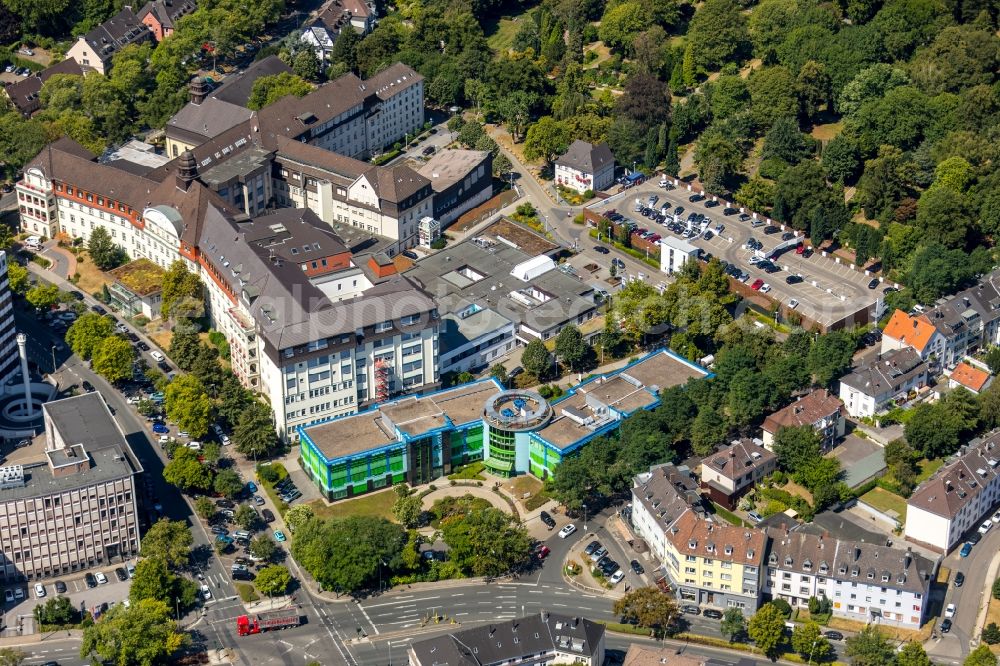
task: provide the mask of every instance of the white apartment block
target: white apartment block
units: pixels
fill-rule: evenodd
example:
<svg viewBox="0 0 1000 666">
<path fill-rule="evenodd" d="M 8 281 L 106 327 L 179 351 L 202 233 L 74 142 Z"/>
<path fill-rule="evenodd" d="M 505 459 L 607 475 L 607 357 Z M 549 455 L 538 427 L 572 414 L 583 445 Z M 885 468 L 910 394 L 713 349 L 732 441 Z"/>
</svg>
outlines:
<svg viewBox="0 0 1000 666">
<path fill-rule="evenodd" d="M 913 552 L 878 544 L 846 541 L 794 531 L 771 529 L 768 533 L 770 540 L 765 591 L 773 599 L 783 599 L 794 607 L 806 607 L 810 597 L 830 599 L 834 615 L 866 623 L 875 622 L 906 628 L 919 628 L 926 613 L 930 583 L 936 574 L 936 564 Z"/>
<path fill-rule="evenodd" d="M 961 448 L 958 454 L 931 477 L 918 486 L 907 501 L 907 513 L 904 534 L 907 539 L 938 552 L 946 553 L 959 543 L 965 534 L 990 517 L 1000 499 L 1000 432 L 995 432 L 985 438 L 974 440 Z"/>
</svg>

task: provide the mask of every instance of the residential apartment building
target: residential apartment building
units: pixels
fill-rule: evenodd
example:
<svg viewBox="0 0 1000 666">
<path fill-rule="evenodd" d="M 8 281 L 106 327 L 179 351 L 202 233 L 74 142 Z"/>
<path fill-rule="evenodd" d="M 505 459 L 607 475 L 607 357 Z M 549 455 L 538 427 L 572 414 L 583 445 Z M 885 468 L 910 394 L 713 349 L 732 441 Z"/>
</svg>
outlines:
<svg viewBox="0 0 1000 666">
<path fill-rule="evenodd" d="M 581 664 L 585 666 L 602 666 L 605 656 L 605 626 L 581 617 L 558 614 L 543 610 L 537 614 L 483 625 L 412 642 L 407 651 L 408 663 L 414 666 L 482 666 L 498 664 L 515 664 L 529 666 L 553 664 Z"/>
<path fill-rule="evenodd" d="M 197 4 L 192 0 L 150 0 L 139 11 L 138 18 L 151 31 L 156 42 L 160 42 L 165 38 L 171 36 L 175 31 L 177 22 L 184 16 L 191 13 L 197 9 Z"/>
<path fill-rule="evenodd" d="M 588 191 L 600 191 L 610 187 L 614 180 L 615 159 L 607 143 L 593 144 L 577 139 L 571 144 L 566 152 L 554 162 L 555 183 L 580 193 Z"/>
<path fill-rule="evenodd" d="M 11 582 L 66 575 L 95 566 L 136 556 L 139 551 L 139 525 L 135 478 L 143 470 L 99 393 L 93 392 L 48 403 L 42 407 L 46 432 L 28 447 L 17 449 L 0 469 L 0 546 L 3 556 L 0 575 L 4 581 Z"/>
<path fill-rule="evenodd" d="M 949 388 L 956 388 L 960 387 L 965 389 L 976 395 L 980 394 L 983 391 L 991 384 L 992 377 L 988 371 L 964 361 L 955 365 L 948 377 L 948 384 Z"/>
<path fill-rule="evenodd" d="M 165 269 L 181 258 L 207 284 L 207 304 L 213 327 L 224 332 L 232 350 L 233 370 L 245 385 L 266 395 L 274 408 L 277 431 L 283 436 L 293 435 L 295 426 L 355 412 L 358 405 L 438 382 L 438 314 L 430 298 L 401 275 L 369 279 L 339 236 L 307 209 L 283 209 L 249 222 L 245 212 L 226 202 L 201 182 L 194 154 L 186 152 L 164 177 L 162 167 L 146 177 L 93 161 L 94 157 L 70 139 L 61 139 L 48 147 L 26 167 L 24 180 L 17 185 L 23 227 L 50 237 L 60 230 L 86 240 L 95 228 L 105 228 L 133 259 L 144 258 Z"/>
<path fill-rule="evenodd" d="M 945 338 L 931 323 L 924 315 L 911 315 L 897 309 L 891 317 L 884 330 L 881 343 L 881 353 L 885 354 L 891 351 L 906 348 L 913 349 L 925 361 L 934 361 L 934 365 L 939 364 L 944 355 L 945 345 Z"/>
<path fill-rule="evenodd" d="M 50 66 L 38 73 L 4 85 L 2 90 L 16 110 L 24 117 L 29 117 L 41 108 L 39 94 L 43 84 L 54 75 L 59 74 L 82 76 L 85 70 L 72 58 L 68 58 Z"/>
<path fill-rule="evenodd" d="M 764 447 L 762 439 L 735 440 L 729 445 L 703 459 L 700 468 L 701 488 L 705 490 L 712 501 L 731 509 L 735 508 L 740 498 L 765 477 L 774 472 L 777 466 L 777 458 L 774 453 Z"/>
<path fill-rule="evenodd" d="M 904 532 L 906 539 L 942 553 L 948 553 L 970 529 L 974 529 L 994 511 L 1000 498 L 1000 432 L 995 432 L 984 438 L 973 440 L 961 448 L 957 454 L 929 478 L 917 487 L 907 501 L 907 512 Z"/>
<path fill-rule="evenodd" d="M 772 449 L 777 432 L 784 427 L 812 426 L 821 437 L 821 444 L 824 449 L 830 448 L 845 434 L 846 424 L 843 414 L 843 402 L 825 389 L 816 389 L 787 406 L 767 416 L 762 427 L 762 439 L 766 448 Z"/>
<path fill-rule="evenodd" d="M 929 607 L 929 590 L 936 573 L 935 563 L 911 551 L 873 543 L 844 541 L 802 532 L 771 529 L 765 591 L 773 599 L 783 599 L 793 607 L 806 607 L 811 597 L 830 599 L 834 615 L 865 623 L 875 622 L 911 629 L 919 629 Z"/>
<path fill-rule="evenodd" d="M 921 389 L 928 384 L 928 365 L 916 350 L 909 347 L 891 350 L 840 379 L 839 396 L 849 415 L 858 418 L 871 417 L 883 411 L 893 399 L 905 399 L 909 392 Z"/>
<path fill-rule="evenodd" d="M 375 27 L 376 13 L 374 4 L 363 0 L 327 0 L 316 13 L 316 20 L 302 32 L 301 40 L 313 48 L 317 58 L 322 62 L 328 61 L 332 53 L 333 46 L 342 30 L 352 29 L 363 36 Z"/>
<path fill-rule="evenodd" d="M 130 6 L 125 6 L 120 12 L 84 35 L 80 36 L 71 48 L 66 52 L 66 57 L 74 60 L 82 67 L 91 69 L 103 75 L 109 74 L 113 56 L 127 46 L 134 44 L 140 44 L 153 38 L 153 34 Z"/>
</svg>

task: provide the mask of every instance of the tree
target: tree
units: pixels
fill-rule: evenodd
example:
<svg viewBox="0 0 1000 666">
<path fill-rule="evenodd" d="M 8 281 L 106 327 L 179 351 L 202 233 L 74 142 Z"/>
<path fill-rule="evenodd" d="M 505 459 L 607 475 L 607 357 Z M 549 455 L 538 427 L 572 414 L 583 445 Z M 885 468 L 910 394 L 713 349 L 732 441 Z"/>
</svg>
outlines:
<svg viewBox="0 0 1000 666">
<path fill-rule="evenodd" d="M 165 395 L 165 405 L 168 417 L 177 424 L 180 429 L 186 431 L 193 437 L 200 437 L 207 433 L 211 419 L 211 402 L 200 381 L 193 375 L 183 374 L 175 377 L 166 388 Z"/>
<path fill-rule="evenodd" d="M 570 142 L 570 136 L 565 124 L 549 116 L 543 116 L 528 128 L 523 148 L 525 160 L 536 160 L 542 157 L 548 163 L 566 151 Z"/>
<path fill-rule="evenodd" d="M 919 199 L 915 226 L 928 241 L 938 243 L 949 249 L 964 248 L 972 237 L 975 222 L 967 204 L 967 196 L 948 187 L 935 185 L 922 193 Z"/>
<path fill-rule="evenodd" d="M 699 140 L 696 147 L 694 157 L 702 183 L 709 192 L 720 194 L 725 193 L 742 166 L 743 156 L 738 146 L 731 140 L 718 132 L 706 132 Z"/>
<path fill-rule="evenodd" d="M 16 262 L 11 261 L 8 265 L 8 279 L 10 288 L 13 293 L 23 295 L 26 293 L 29 283 L 29 274 L 27 269 Z"/>
<path fill-rule="evenodd" d="M 179 577 L 171 573 L 163 559 L 156 557 L 141 560 L 137 563 L 129 591 L 129 598 L 132 604 L 145 599 L 153 599 L 172 604 Z"/>
<path fill-rule="evenodd" d="M 792 117 L 784 117 L 776 120 L 766 134 L 762 154 L 762 159 L 778 159 L 790 164 L 795 164 L 810 155 L 812 151 L 812 141 L 800 131 L 797 120 Z"/>
<path fill-rule="evenodd" d="M 97 267 L 104 271 L 110 270 L 119 266 L 128 260 L 128 256 L 124 249 L 113 242 L 108 231 L 103 227 L 98 227 L 91 232 L 88 242 L 88 251 L 92 260 Z"/>
<path fill-rule="evenodd" d="M 34 307 L 41 310 L 50 310 L 55 304 L 59 302 L 60 294 L 58 287 L 48 284 L 41 284 L 28 290 L 25 296 L 26 300 Z"/>
<path fill-rule="evenodd" d="M 244 484 L 237 472 L 231 469 L 227 468 L 218 471 L 215 476 L 212 485 L 214 491 L 229 498 L 234 498 L 242 492 L 244 488 Z"/>
<path fill-rule="evenodd" d="M 970 653 L 963 663 L 963 666 L 996 666 L 997 662 L 997 657 L 993 653 L 988 644 L 982 644 Z"/>
<path fill-rule="evenodd" d="M 179 630 L 172 618 L 173 610 L 164 601 L 145 599 L 126 607 L 122 603 L 115 606 L 100 621 L 84 629 L 80 654 L 82 659 L 90 658 L 109 661 L 119 666 L 147 666 L 165 661 L 179 650 L 187 645 L 190 639 L 187 634 Z"/>
<path fill-rule="evenodd" d="M 1000 628 L 995 622 L 991 622 L 983 628 L 981 635 L 983 642 L 989 645 L 1000 643 Z"/>
<path fill-rule="evenodd" d="M 187 316 L 191 316 L 186 310 L 191 301 L 201 301 L 203 287 L 199 277 L 188 270 L 183 260 L 176 260 L 170 266 L 164 275 L 161 285 L 161 312 L 165 318 Z"/>
<path fill-rule="evenodd" d="M 295 74 L 302 79 L 309 81 L 317 80 L 321 75 L 320 64 L 314 52 L 309 48 L 302 48 L 295 56 L 293 60 L 292 67 Z M 267 104 L 261 105 L 266 106 Z"/>
<path fill-rule="evenodd" d="M 310 83 L 298 75 L 285 72 L 279 74 L 261 77 L 254 82 L 251 92 L 247 102 L 247 107 L 253 110 L 258 110 L 270 105 L 289 94 L 298 97 L 302 97 L 310 92 L 314 88 Z"/>
<path fill-rule="evenodd" d="M 695 66 L 704 71 L 713 71 L 730 62 L 740 64 L 750 52 L 750 43 L 747 19 L 733 0 L 708 0 L 699 9 L 691 21 L 687 36 L 687 42 L 691 45 Z"/>
<path fill-rule="evenodd" d="M 175 450 L 173 459 L 164 467 L 163 476 L 165 480 L 183 491 L 200 490 L 204 491 L 212 487 L 213 478 L 211 469 L 198 460 L 198 454 L 191 449 L 178 445 Z"/>
<path fill-rule="evenodd" d="M 748 79 L 751 99 L 751 115 L 755 123 L 762 128 L 767 128 L 779 118 L 799 116 L 800 102 L 798 96 L 798 83 L 793 75 L 785 66 L 771 66 L 754 71 Z"/>
<path fill-rule="evenodd" d="M 816 384 L 823 386 L 829 385 L 833 379 L 846 373 L 850 366 L 856 344 L 850 333 L 842 331 L 834 331 L 819 337 L 810 349 L 807 359 L 808 366 Z"/>
<path fill-rule="evenodd" d="M 397 497 L 392 507 L 393 516 L 406 528 L 412 528 L 418 525 L 422 512 L 422 502 L 420 498 L 410 492 L 408 486 L 404 483 L 400 483 L 393 486 Z"/>
<path fill-rule="evenodd" d="M 725 422 L 716 410 L 710 407 L 706 407 L 699 410 L 698 414 L 692 423 L 690 436 L 692 449 L 699 455 L 707 455 L 711 453 L 716 445 L 722 442 L 726 432 Z"/>
<path fill-rule="evenodd" d="M 781 611 L 772 603 L 766 603 L 758 609 L 756 613 L 751 617 L 747 626 L 747 635 L 764 654 L 772 658 L 777 655 L 778 648 L 784 639 L 785 617 Z"/>
<path fill-rule="evenodd" d="M 470 511 L 464 515 L 455 515 L 441 521 L 442 538 L 449 547 L 449 560 L 462 571 L 477 576 L 496 576 L 506 573 L 524 563 L 530 555 L 531 541 L 525 529 L 508 514 L 493 507 L 485 507 Z"/>
<path fill-rule="evenodd" d="M 555 343 L 555 354 L 574 371 L 581 371 L 587 366 L 594 352 L 584 340 L 582 335 L 577 327 L 572 325 L 567 325 L 558 334 Z"/>
<path fill-rule="evenodd" d="M 350 593 L 375 583 L 382 562 L 391 563 L 398 557 L 406 541 L 406 534 L 402 526 L 391 523 L 383 518 L 371 516 L 352 516 L 347 518 L 322 521 L 312 518 L 296 528 L 292 544 L 292 553 L 298 562 L 327 589 Z"/>
<path fill-rule="evenodd" d="M 238 378 L 231 372 L 225 372 L 223 377 L 222 384 L 218 397 L 219 403 L 217 408 L 218 416 L 231 426 L 235 426 L 244 412 L 251 406 L 255 399 L 252 393 L 243 387 Z"/>
<path fill-rule="evenodd" d="M 184 568 L 187 564 L 193 539 L 190 529 L 186 524 L 180 521 L 173 521 L 164 518 L 153 524 L 142 539 L 140 554 L 143 558 L 155 558 L 160 559 L 172 570 Z"/>
<path fill-rule="evenodd" d="M 743 184 L 735 194 L 734 199 L 744 207 L 752 211 L 763 213 L 770 209 L 774 203 L 775 193 L 774 183 L 759 176 L 753 176 Z"/>
<path fill-rule="evenodd" d="M 298 528 L 314 516 L 314 512 L 310 506 L 306 504 L 295 504 L 286 511 L 283 518 L 293 535 Z"/>
<path fill-rule="evenodd" d="M 247 456 L 260 457 L 265 457 L 273 453 L 279 443 L 274 427 L 271 413 L 267 406 L 254 398 L 240 417 L 233 432 L 233 438 L 236 450 Z"/>
<path fill-rule="evenodd" d="M 848 184 L 854 184 L 861 172 L 862 166 L 860 151 L 856 140 L 848 134 L 840 133 L 827 143 L 822 153 L 822 166 L 830 180 Z"/>
<path fill-rule="evenodd" d="M 933 662 L 929 658 L 922 644 L 915 641 L 909 641 L 898 650 L 896 657 L 896 666 L 933 666 Z"/>
<path fill-rule="evenodd" d="M 94 352 L 104 340 L 112 336 L 114 332 L 112 319 L 94 312 L 87 312 L 78 318 L 67 330 L 65 340 L 75 354 L 86 360 L 90 360 Z"/>
<path fill-rule="evenodd" d="M 553 358 L 543 342 L 539 339 L 535 339 L 528 343 L 523 350 L 521 358 L 521 363 L 525 370 L 534 375 L 540 380 L 548 376 L 552 373 Z"/>
<path fill-rule="evenodd" d="M 613 612 L 625 618 L 625 622 L 634 623 L 640 626 L 657 629 L 661 636 L 671 626 L 680 613 L 676 601 L 655 587 L 642 587 L 628 592 L 622 597 L 616 600 L 613 606 Z"/>
<path fill-rule="evenodd" d="M 278 546 L 269 535 L 263 534 L 252 539 L 249 546 L 250 553 L 255 557 L 266 561 L 270 561 L 274 558 L 278 551 Z"/>
<path fill-rule="evenodd" d="M 195 503 L 195 509 L 197 514 L 202 518 L 206 520 L 210 520 L 216 514 L 217 510 L 216 506 L 208 497 L 199 497 Z"/>
<path fill-rule="evenodd" d="M 792 632 L 791 643 L 794 650 L 811 663 L 813 659 L 817 661 L 823 661 L 833 654 L 833 648 L 827 639 L 822 636 L 819 625 L 814 622 L 808 622 L 804 624 L 798 624 Z"/>
<path fill-rule="evenodd" d="M 720 632 L 731 642 L 735 642 L 740 640 L 745 635 L 747 627 L 746 620 L 741 609 L 733 607 L 726 610 L 720 623 Z"/>
<path fill-rule="evenodd" d="M 895 654 L 893 646 L 884 634 L 883 635 L 875 625 L 869 625 L 856 635 L 846 639 L 846 654 L 852 658 L 852 663 L 856 666 L 890 666 L 894 664 Z"/>
<path fill-rule="evenodd" d="M 355 71 L 357 67 L 357 59 L 355 51 L 357 44 L 361 41 L 359 36 L 355 30 L 342 30 L 335 41 L 330 56 L 331 62 L 340 63 L 344 63 L 349 71 Z"/>
<path fill-rule="evenodd" d="M 111 383 L 114 383 L 132 376 L 132 365 L 135 355 L 131 344 L 126 340 L 118 336 L 113 335 L 105 338 L 93 351 L 92 369 Z"/>
<path fill-rule="evenodd" d="M 781 427 L 776 434 L 774 444 L 774 451 L 783 470 L 793 474 L 805 471 L 811 466 L 816 464 L 821 457 L 821 443 L 820 436 L 811 425 L 793 427 Z"/>
<path fill-rule="evenodd" d="M 638 34 L 648 26 L 648 15 L 641 3 L 636 0 L 628 0 L 630 1 L 615 5 L 609 5 L 601 19 L 599 34 L 600 39 L 610 48 L 630 51 L 635 38 Z"/>
<path fill-rule="evenodd" d="M 937 404 L 922 403 L 914 408 L 905 426 L 905 437 L 910 446 L 927 458 L 935 458 L 949 455 L 958 449 L 963 425 L 957 415 Z"/>
<path fill-rule="evenodd" d="M 183 370 L 190 371 L 199 352 L 200 339 L 197 332 L 193 326 L 184 326 L 173 332 L 168 351 L 171 359 Z"/>
<path fill-rule="evenodd" d="M 78 618 L 79 613 L 73 603 L 68 597 L 62 596 L 50 597 L 44 604 L 40 604 L 35 607 L 33 613 L 36 620 L 39 624 L 48 625 L 65 625 L 74 623 Z M 5 663 L 0 656 L 0 666 Z"/>
<path fill-rule="evenodd" d="M 286 592 L 292 580 L 292 576 L 286 567 L 281 565 L 269 565 L 259 571 L 254 581 L 255 585 L 261 593 L 269 597 L 281 595 Z"/>
</svg>

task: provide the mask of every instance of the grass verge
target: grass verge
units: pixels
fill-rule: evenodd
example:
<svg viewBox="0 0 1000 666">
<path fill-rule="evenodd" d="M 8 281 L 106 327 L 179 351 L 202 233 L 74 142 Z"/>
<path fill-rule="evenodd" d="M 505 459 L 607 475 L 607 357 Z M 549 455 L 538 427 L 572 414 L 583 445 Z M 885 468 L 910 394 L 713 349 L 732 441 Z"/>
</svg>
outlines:
<svg viewBox="0 0 1000 666">
<path fill-rule="evenodd" d="M 397 522 L 391 510 L 397 496 L 395 492 L 391 488 L 381 491 L 367 494 L 356 498 L 338 501 L 332 504 L 327 503 L 321 499 L 311 501 L 307 503 L 317 517 L 323 519 L 331 517 L 340 518 L 362 515 L 383 517 L 392 522 Z"/>
<path fill-rule="evenodd" d="M 746 523 L 736 515 L 723 507 L 717 503 L 713 503 L 713 505 L 715 512 L 731 524 L 742 528 Z"/>
<path fill-rule="evenodd" d="M 858 498 L 882 512 L 894 511 L 899 521 L 905 521 L 907 507 L 905 499 L 880 487 L 877 487 Z"/>
<path fill-rule="evenodd" d="M 241 599 L 245 603 L 249 603 L 261 599 L 251 583 L 237 582 L 234 584 Z"/>
<path fill-rule="evenodd" d="M 485 464 L 480 461 L 468 464 L 460 467 L 447 477 L 450 480 L 486 480 L 482 473 L 485 468 Z"/>
</svg>

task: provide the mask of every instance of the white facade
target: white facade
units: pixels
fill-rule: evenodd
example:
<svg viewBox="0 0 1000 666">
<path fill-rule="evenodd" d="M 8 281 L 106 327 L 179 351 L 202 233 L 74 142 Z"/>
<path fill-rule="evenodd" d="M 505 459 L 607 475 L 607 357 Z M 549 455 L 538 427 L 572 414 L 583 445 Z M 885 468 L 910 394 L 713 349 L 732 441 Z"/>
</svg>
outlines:
<svg viewBox="0 0 1000 666">
<path fill-rule="evenodd" d="M 668 274 L 672 274 L 679 271 L 684 264 L 689 260 L 695 260 L 698 255 L 698 248 L 687 242 L 670 236 L 666 236 L 660 240 L 660 255 L 661 271 Z"/>
<path fill-rule="evenodd" d="M 964 524 L 975 525 L 983 514 L 977 512 L 974 508 L 968 511 L 962 522 L 941 516 L 916 506 L 908 504 L 904 535 L 907 539 L 934 547 L 942 552 L 947 552 L 958 543 L 965 531 L 960 525 Z M 968 517 L 976 514 L 976 518 L 970 520 Z"/>
<path fill-rule="evenodd" d="M 313 50 L 318 60 L 324 63 L 328 61 L 333 50 L 334 40 L 326 29 L 320 26 L 314 26 L 304 30 L 300 40 Z"/>
<path fill-rule="evenodd" d="M 410 83 L 400 78 L 396 78 L 375 91 L 383 101 L 367 117 L 368 145 L 373 152 L 381 149 L 407 137 L 414 138 L 424 124 L 424 92 L 422 79 Z M 394 92 L 393 88 L 399 86 L 400 92 Z M 381 76 L 376 74 L 369 82 Z"/>
</svg>

